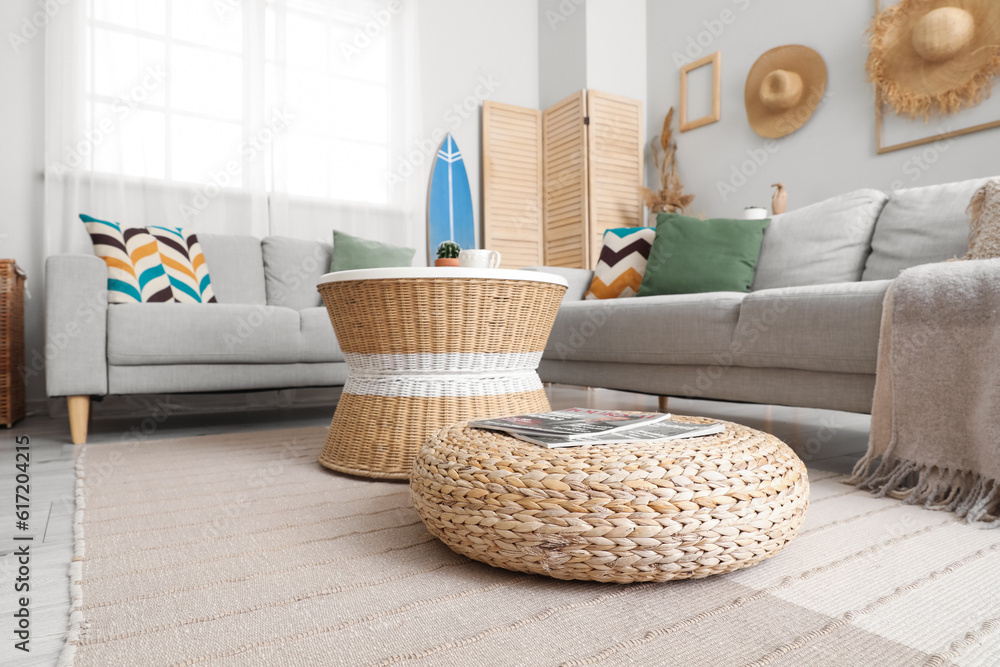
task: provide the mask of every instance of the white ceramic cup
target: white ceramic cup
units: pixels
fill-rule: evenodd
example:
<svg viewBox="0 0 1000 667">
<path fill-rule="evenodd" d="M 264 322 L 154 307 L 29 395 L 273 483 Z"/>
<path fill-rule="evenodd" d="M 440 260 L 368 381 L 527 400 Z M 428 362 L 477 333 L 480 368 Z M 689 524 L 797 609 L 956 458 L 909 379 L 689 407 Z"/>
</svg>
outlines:
<svg viewBox="0 0 1000 667">
<path fill-rule="evenodd" d="M 499 266 L 501 259 L 500 253 L 496 251 L 481 249 L 460 250 L 459 259 L 459 263 L 461 267 L 468 268 L 496 268 Z"/>
</svg>

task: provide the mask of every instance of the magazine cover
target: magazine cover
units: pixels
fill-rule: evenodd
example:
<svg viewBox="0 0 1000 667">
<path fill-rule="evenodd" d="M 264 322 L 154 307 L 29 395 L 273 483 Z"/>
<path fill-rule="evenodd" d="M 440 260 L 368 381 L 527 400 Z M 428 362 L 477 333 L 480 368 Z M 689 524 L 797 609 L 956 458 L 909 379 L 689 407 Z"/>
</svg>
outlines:
<svg viewBox="0 0 1000 667">
<path fill-rule="evenodd" d="M 708 424 L 690 424 L 671 421 L 661 421 L 648 426 L 634 428 L 618 432 L 568 440 L 562 437 L 522 433 L 511 433 L 514 437 L 530 443 L 550 448 L 597 445 L 631 442 L 664 441 L 685 438 L 703 437 L 724 431 L 724 425 L 718 421 Z"/>
<path fill-rule="evenodd" d="M 606 434 L 641 426 L 650 425 L 669 418 L 670 414 L 658 413 L 637 413 L 579 408 L 571 408 L 563 410 L 473 421 L 469 422 L 470 427 L 560 437 L 566 439 L 591 436 L 595 434 Z"/>
</svg>

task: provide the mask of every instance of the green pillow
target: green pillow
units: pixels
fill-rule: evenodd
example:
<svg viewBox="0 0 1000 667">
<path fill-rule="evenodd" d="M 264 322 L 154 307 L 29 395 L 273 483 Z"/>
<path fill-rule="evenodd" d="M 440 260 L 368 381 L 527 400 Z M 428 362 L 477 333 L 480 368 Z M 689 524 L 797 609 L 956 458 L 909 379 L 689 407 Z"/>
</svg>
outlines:
<svg viewBox="0 0 1000 667">
<path fill-rule="evenodd" d="M 340 231 L 333 230 L 333 253 L 330 268 L 330 272 L 370 268 L 397 267 L 407 267 L 411 265 L 416 249 L 395 246 L 353 236 Z"/>
<path fill-rule="evenodd" d="M 671 213 L 661 213 L 657 218 L 656 232 L 646 269 L 637 296 L 645 296 L 725 291 L 749 292 L 753 281 L 764 232 L 771 220 L 698 219 Z"/>
</svg>

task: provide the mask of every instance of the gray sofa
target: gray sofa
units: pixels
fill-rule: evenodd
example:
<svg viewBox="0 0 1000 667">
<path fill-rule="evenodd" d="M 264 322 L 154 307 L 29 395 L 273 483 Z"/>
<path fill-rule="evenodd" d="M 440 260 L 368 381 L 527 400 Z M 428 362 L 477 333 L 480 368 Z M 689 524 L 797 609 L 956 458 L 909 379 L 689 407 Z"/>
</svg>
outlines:
<svg viewBox="0 0 1000 667">
<path fill-rule="evenodd" d="M 577 269 L 534 267 L 565 276 L 571 282 L 538 371 L 544 381 L 673 396 L 821 408 L 870 414 L 872 405 L 882 303 L 891 281 L 905 268 L 962 256 L 968 249 L 969 217 L 966 209 L 974 192 L 986 179 L 902 190 L 887 194 L 873 190 L 860 190 L 777 216 L 765 234 L 751 293 L 712 293 L 603 300 L 582 300 L 593 272 Z"/>
<path fill-rule="evenodd" d="M 56 255 L 46 261 L 46 383 L 48 397 L 69 397 L 71 428 L 75 442 L 85 442 L 90 397 L 114 394 L 213 392 L 343 385 L 348 371 L 316 287 L 318 278 L 328 271 L 333 247 L 323 243 L 279 237 L 264 238 L 199 234 L 218 304 L 107 304 L 105 263 L 94 255 Z"/>
<path fill-rule="evenodd" d="M 986 179 L 900 191 L 890 196 L 875 190 L 857 191 L 775 217 L 765 236 L 751 293 L 714 293 L 591 301 L 582 300 L 593 273 L 584 270 L 544 267 L 571 282 L 538 372 L 545 381 L 657 394 L 870 412 L 873 392 L 882 300 L 891 281 L 903 268 L 958 256 L 966 252 L 969 224 L 966 208 L 973 193 Z M 47 392 L 50 397 L 68 397 L 73 441 L 85 442 L 90 397 L 116 394 L 211 392 L 343 385 L 348 370 L 315 286 L 330 264 L 332 246 L 308 240 L 199 234 L 219 304 L 107 304 L 105 264 L 93 255 L 52 256 L 46 263 Z"/>
</svg>

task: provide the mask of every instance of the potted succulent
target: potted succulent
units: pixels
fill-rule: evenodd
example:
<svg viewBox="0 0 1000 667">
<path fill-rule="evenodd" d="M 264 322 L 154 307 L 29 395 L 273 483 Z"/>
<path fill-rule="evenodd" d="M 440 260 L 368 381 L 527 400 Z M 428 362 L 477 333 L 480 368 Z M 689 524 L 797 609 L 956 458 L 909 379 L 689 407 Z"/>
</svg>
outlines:
<svg viewBox="0 0 1000 667">
<path fill-rule="evenodd" d="M 452 240 L 441 242 L 437 249 L 437 258 L 435 261 L 435 267 L 446 266 L 459 266 L 459 255 L 461 251 L 461 247 Z"/>
</svg>

